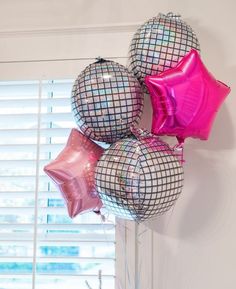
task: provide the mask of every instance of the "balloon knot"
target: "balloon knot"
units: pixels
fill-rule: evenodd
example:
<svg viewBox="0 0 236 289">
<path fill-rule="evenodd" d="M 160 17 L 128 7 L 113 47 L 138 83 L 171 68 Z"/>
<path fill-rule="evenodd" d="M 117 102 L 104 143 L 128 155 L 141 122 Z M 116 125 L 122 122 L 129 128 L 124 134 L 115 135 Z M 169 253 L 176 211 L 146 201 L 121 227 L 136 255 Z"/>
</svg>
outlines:
<svg viewBox="0 0 236 289">
<path fill-rule="evenodd" d="M 99 56 L 97 57 L 96 58 L 96 62 L 94 63 L 102 63 L 107 62 L 107 60 Z"/>
<path fill-rule="evenodd" d="M 170 18 L 177 18 L 177 19 L 181 18 L 181 15 L 179 14 L 174 14 L 173 12 L 169 12 L 169 14 L 168 12 L 166 16 Z"/>
</svg>

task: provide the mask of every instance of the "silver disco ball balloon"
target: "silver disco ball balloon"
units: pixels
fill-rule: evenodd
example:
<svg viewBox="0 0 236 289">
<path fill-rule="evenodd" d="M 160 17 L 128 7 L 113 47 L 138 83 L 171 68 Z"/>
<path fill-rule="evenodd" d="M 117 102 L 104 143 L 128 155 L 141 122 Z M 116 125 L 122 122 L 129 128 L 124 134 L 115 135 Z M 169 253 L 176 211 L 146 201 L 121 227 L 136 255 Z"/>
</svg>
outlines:
<svg viewBox="0 0 236 289">
<path fill-rule="evenodd" d="M 90 65 L 79 75 L 74 84 L 72 92 L 72 109 L 77 123 L 82 132 L 88 137 L 95 140 L 103 142 L 112 143 L 124 137 L 131 135 L 130 128 L 133 125 L 139 122 L 143 107 L 143 96 L 139 82 L 137 80 L 124 66 L 112 61 L 108 61 L 102 59 Z"/>
<path fill-rule="evenodd" d="M 129 68 L 143 85 L 145 76 L 149 75 L 158 74 L 170 68 L 175 67 L 179 60 L 193 48 L 197 50 L 200 50 L 199 42 L 192 28 L 181 19 L 179 15 L 175 15 L 172 13 L 168 13 L 167 15 L 161 14 L 149 20 L 140 27 L 135 34 L 130 45 L 129 58 Z"/>
<path fill-rule="evenodd" d="M 97 190 L 102 201 L 108 211 L 121 218 L 133 220 L 139 222 L 162 214 L 170 209 L 174 205 L 182 190 L 183 182 L 183 168 L 181 164 L 174 154 L 172 149 L 157 137 L 152 136 L 145 138 L 139 140 L 135 138 L 128 138 L 120 140 L 107 149 L 99 160 L 97 164 L 95 177 Z"/>
</svg>

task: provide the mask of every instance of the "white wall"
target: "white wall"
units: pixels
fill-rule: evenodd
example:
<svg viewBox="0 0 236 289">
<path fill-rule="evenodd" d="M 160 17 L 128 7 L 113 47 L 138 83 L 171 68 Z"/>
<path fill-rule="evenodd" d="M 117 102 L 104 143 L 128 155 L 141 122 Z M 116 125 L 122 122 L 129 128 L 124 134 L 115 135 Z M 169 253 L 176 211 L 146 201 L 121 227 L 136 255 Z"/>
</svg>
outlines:
<svg viewBox="0 0 236 289">
<path fill-rule="evenodd" d="M 234 94 L 236 87 L 236 36 L 235 32 L 236 22 L 236 2 L 232 0 L 219 1 L 207 0 L 167 0 L 163 1 L 153 0 L 144 1 L 136 0 L 93 0 L 88 1 L 64 0 L 10 0 L 6 1 L 0 0 L 0 79 L 21 78 L 34 78 L 34 71 L 38 71 L 41 77 L 63 77 L 68 75 L 74 77 L 89 60 L 72 61 L 15 63 L 14 61 L 38 59 L 91 58 L 99 55 L 117 57 L 120 62 L 125 63 L 129 42 L 138 24 L 160 12 L 178 11 L 195 30 L 200 40 L 203 58 L 207 66 L 218 78 L 231 86 L 232 91 L 217 117 L 209 141 L 187 140 L 185 151 L 185 183 L 184 192 L 172 212 L 154 221 L 136 228 L 138 243 L 132 248 L 133 238 L 130 247 L 136 253 L 136 272 L 140 273 L 141 283 L 139 289 L 236 289 L 236 228 L 235 224 L 236 214 L 236 117 L 235 113 L 236 101 Z M 150 123 L 150 107 L 146 106 L 146 111 L 143 121 L 148 127 Z"/>
</svg>

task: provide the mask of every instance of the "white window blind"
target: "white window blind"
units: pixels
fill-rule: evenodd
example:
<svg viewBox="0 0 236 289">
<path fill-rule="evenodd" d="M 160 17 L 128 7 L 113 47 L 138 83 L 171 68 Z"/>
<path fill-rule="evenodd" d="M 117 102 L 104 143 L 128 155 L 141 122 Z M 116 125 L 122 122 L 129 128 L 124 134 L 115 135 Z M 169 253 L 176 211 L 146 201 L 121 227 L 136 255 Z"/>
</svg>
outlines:
<svg viewBox="0 0 236 289">
<path fill-rule="evenodd" d="M 0 82 L 0 289 L 84 289 L 88 289 L 85 283 L 87 279 L 93 289 L 98 289 L 98 270 L 102 270 L 102 289 L 114 289 L 115 245 L 115 227 L 112 222 L 101 223 L 100 218 L 93 213 L 81 215 L 72 220 L 67 216 L 67 212 L 60 194 L 43 171 L 43 167 L 58 155 L 63 148 L 65 144 L 71 129 L 75 124 L 70 106 L 70 96 L 73 80 L 58 80 L 56 81 L 28 81 Z"/>
</svg>

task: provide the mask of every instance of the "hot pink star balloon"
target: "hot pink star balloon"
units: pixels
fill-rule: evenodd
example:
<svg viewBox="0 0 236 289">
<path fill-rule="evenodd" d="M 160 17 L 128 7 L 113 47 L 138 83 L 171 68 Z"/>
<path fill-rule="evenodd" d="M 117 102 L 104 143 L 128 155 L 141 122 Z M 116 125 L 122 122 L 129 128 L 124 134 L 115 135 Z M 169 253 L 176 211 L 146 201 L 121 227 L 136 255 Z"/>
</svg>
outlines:
<svg viewBox="0 0 236 289">
<path fill-rule="evenodd" d="M 93 210 L 98 212 L 102 206 L 102 203 L 95 189 L 95 182 L 94 177 L 95 167 L 98 160 L 103 153 L 103 149 L 90 140 L 76 129 L 72 129 L 68 140 L 66 146 L 56 159 L 46 166 L 44 167 L 44 171 L 48 174 L 62 193 L 62 195 L 66 202 L 69 215 L 72 218 L 80 213 Z"/>
<path fill-rule="evenodd" d="M 159 135 L 169 135 L 176 136 L 181 141 L 188 137 L 199 138 L 203 140 L 207 140 L 217 112 L 225 98 L 230 93 L 230 88 L 222 82 L 216 80 L 212 74 L 208 71 L 202 62 L 197 51 L 192 49 L 187 55 L 183 57 L 176 67 L 168 70 L 156 76 L 147 76 L 145 81 L 151 96 L 153 112 L 152 132 Z"/>
</svg>

